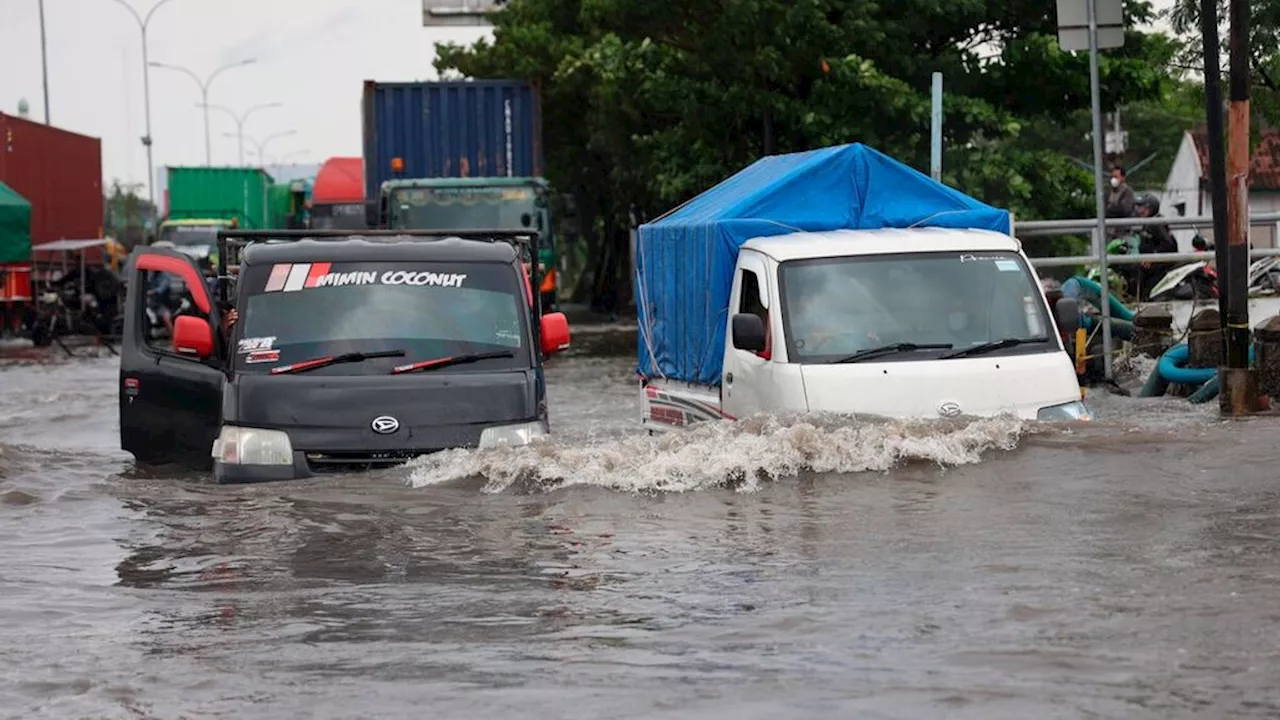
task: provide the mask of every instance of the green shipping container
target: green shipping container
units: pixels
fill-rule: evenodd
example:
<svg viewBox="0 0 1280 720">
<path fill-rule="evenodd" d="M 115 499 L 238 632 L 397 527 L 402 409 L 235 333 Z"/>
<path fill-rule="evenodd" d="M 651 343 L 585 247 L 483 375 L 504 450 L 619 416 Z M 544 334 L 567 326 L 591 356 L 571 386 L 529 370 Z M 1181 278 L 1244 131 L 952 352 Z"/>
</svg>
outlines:
<svg viewBox="0 0 1280 720">
<path fill-rule="evenodd" d="M 288 217 L 296 211 L 293 205 L 293 196 L 289 183 L 277 183 L 271 185 L 269 192 L 269 214 L 270 228 L 288 228 Z"/>
<path fill-rule="evenodd" d="M 168 218 L 173 220 L 184 219 L 225 219 L 238 218 L 240 227 L 246 229 L 259 229 L 270 226 L 270 190 L 273 184 L 271 176 L 259 168 L 219 167 L 168 167 Z"/>
</svg>

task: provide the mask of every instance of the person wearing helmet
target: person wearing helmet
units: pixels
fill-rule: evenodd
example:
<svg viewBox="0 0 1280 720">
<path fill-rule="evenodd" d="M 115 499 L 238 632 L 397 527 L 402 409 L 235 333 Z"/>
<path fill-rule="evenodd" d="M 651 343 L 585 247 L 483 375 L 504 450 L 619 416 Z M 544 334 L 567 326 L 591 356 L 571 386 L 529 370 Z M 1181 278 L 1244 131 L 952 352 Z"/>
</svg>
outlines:
<svg viewBox="0 0 1280 720">
<path fill-rule="evenodd" d="M 1165 224 L 1144 226 L 1142 229 L 1139 254 L 1166 253 L 1178 252 L 1178 243 Z M 1138 298 L 1141 302 L 1148 300 L 1150 291 L 1174 265 L 1173 263 L 1143 263 L 1133 271 L 1137 282 Z M 1151 193 L 1141 193 L 1135 200 L 1135 208 L 1138 217 L 1146 218 L 1158 216 L 1160 211 L 1160 199 Z"/>
</svg>

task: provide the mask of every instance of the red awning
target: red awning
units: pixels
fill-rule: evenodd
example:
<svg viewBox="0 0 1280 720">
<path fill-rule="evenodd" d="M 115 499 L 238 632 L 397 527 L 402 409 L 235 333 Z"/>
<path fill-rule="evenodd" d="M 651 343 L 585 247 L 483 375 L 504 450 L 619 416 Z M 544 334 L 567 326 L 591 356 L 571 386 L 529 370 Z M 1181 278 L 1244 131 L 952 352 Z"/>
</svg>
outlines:
<svg viewBox="0 0 1280 720">
<path fill-rule="evenodd" d="M 312 190 L 312 204 L 344 204 L 364 202 L 363 158 L 359 157 L 334 157 L 327 160 L 316 175 Z"/>
</svg>

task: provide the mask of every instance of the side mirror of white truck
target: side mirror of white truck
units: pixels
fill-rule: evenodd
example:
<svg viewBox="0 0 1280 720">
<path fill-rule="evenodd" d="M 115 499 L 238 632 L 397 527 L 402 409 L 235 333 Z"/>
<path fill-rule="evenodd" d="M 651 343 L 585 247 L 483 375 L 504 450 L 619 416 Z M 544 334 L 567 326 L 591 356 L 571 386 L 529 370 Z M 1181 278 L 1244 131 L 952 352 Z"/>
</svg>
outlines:
<svg viewBox="0 0 1280 720">
<path fill-rule="evenodd" d="M 759 316 L 748 313 L 738 313 L 733 316 L 731 328 L 733 345 L 736 349 L 754 352 L 762 352 L 766 346 L 766 337 L 764 324 Z"/>
<path fill-rule="evenodd" d="M 1074 334 L 1080 323 L 1080 312 L 1078 299 L 1065 297 L 1057 300 L 1054 307 L 1055 317 L 1060 333 L 1070 336 Z"/>
</svg>

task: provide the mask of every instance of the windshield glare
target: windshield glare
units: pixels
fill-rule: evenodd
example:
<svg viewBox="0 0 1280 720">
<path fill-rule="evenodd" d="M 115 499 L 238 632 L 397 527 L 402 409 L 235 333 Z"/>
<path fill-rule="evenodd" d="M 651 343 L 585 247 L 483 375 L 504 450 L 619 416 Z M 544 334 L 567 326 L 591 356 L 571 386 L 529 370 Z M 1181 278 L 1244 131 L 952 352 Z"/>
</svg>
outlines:
<svg viewBox="0 0 1280 720">
<path fill-rule="evenodd" d="M 394 227 L 400 229 L 515 229 L 536 228 L 540 210 L 535 206 L 536 194 L 533 187 L 518 187 L 405 188 L 393 191 L 390 197 Z"/>
<path fill-rule="evenodd" d="M 163 228 L 161 232 L 161 240 L 172 242 L 176 247 L 207 246 L 216 245 L 218 229 L 216 226 L 203 226 L 171 226 Z"/>
<path fill-rule="evenodd" d="M 386 374 L 397 365 L 452 356 L 510 350 L 514 357 L 489 359 L 443 372 L 477 372 L 530 366 L 529 351 L 525 349 L 527 305 L 516 274 L 511 266 L 491 263 L 298 263 L 248 267 L 242 279 L 235 366 L 239 372 L 260 373 L 295 362 L 344 353 L 404 350 L 405 356 L 329 366 L 309 374 L 352 375 Z"/>
<path fill-rule="evenodd" d="M 797 362 L 820 363 L 836 361 L 863 350 L 894 343 L 947 344 L 957 350 L 1009 338 L 1049 337 L 1054 332 L 1039 289 L 1022 257 L 1012 252 L 978 252 L 974 253 L 937 253 L 864 257 L 827 258 L 782 263 L 780 271 L 784 325 L 790 358 Z M 997 355 L 1051 352 L 1061 349 L 1055 343 L 1024 345 L 996 351 Z M 947 349 L 887 355 L 876 362 L 895 362 L 936 358 Z"/>
</svg>

